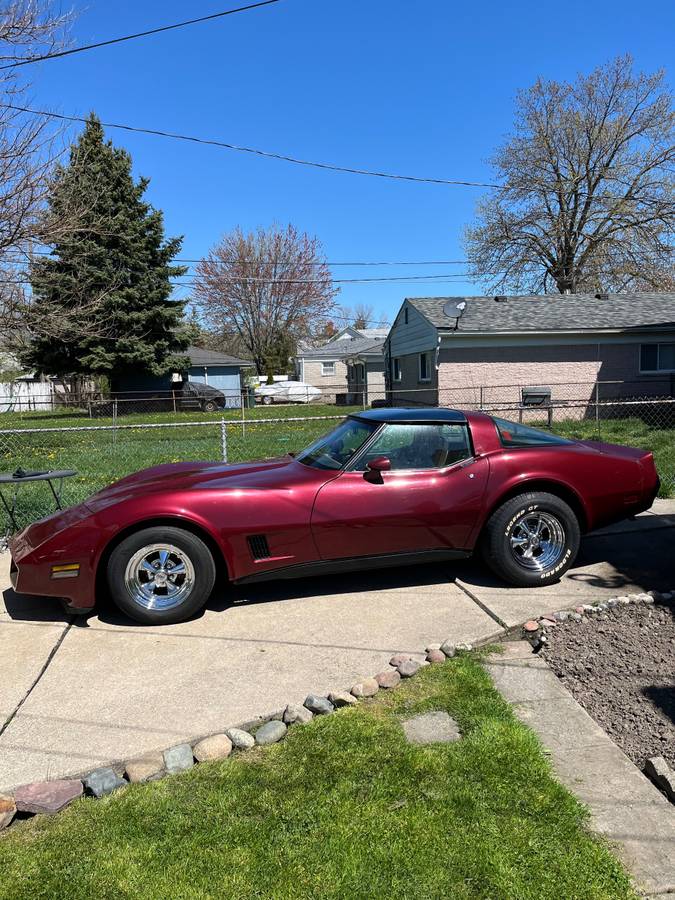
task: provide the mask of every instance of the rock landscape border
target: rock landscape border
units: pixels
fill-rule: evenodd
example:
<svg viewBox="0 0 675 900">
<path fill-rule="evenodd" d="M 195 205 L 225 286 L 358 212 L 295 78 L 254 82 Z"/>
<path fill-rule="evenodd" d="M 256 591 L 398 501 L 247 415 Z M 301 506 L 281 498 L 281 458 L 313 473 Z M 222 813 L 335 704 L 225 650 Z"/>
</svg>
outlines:
<svg viewBox="0 0 675 900">
<path fill-rule="evenodd" d="M 389 661 L 389 668 L 355 683 L 349 691 L 332 691 L 325 695 L 308 694 L 302 706 L 289 704 L 281 711 L 262 716 L 251 722 L 123 762 L 97 768 L 78 777 L 31 783 L 18 788 L 10 794 L 0 794 L 0 830 L 31 816 L 57 814 L 83 795 L 99 799 L 133 783 L 148 782 L 191 769 L 195 764 L 229 757 L 234 752 L 241 752 L 282 741 L 290 728 L 310 721 L 316 716 L 329 714 L 375 695 L 381 690 L 395 689 L 403 679 L 413 677 L 424 666 L 442 663 L 460 653 L 501 641 L 525 638 L 536 651 L 546 643 L 547 630 L 570 618 L 578 621 L 619 605 L 673 599 L 675 593 L 650 591 L 559 610 L 528 621 L 520 625 L 490 634 L 472 644 L 446 642 L 427 646 L 425 661 L 421 663 L 410 654 L 395 654 Z M 672 776 L 656 761 L 653 779 L 661 792 L 665 792 L 664 779 Z M 643 774 L 636 765 L 636 772 Z"/>
<path fill-rule="evenodd" d="M 395 654 L 389 661 L 389 668 L 354 684 L 349 691 L 331 691 L 327 696 L 308 694 L 302 706 L 288 704 L 282 712 L 273 713 L 241 727 L 235 727 L 123 762 L 97 768 L 78 777 L 33 782 L 19 787 L 10 794 L 0 794 L 0 831 L 14 823 L 36 815 L 53 815 L 67 808 L 74 800 L 87 796 L 98 799 L 131 784 L 151 781 L 189 770 L 197 763 L 228 758 L 233 751 L 244 752 L 256 746 L 263 746 L 279 742 L 286 736 L 289 727 L 309 722 L 316 716 L 328 714 L 373 696 L 381 690 L 389 690 L 398 686 L 403 679 L 412 677 L 425 665 L 443 662 L 461 652 L 471 651 L 476 644 L 456 644 L 447 642 L 426 647 L 426 661 L 421 663 L 408 654 Z M 490 635 L 480 643 L 485 644 L 495 640 L 495 635 Z"/>
</svg>

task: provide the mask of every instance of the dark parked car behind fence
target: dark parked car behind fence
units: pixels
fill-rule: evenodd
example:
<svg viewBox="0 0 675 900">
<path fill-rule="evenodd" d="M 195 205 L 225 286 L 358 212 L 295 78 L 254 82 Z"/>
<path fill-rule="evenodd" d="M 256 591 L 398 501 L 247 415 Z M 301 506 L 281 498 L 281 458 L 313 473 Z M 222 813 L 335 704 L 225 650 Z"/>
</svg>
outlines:
<svg viewBox="0 0 675 900">
<path fill-rule="evenodd" d="M 229 406 L 240 406 L 240 394 L 233 395 L 234 402 L 229 402 L 225 393 L 207 384 L 197 382 L 187 381 L 179 385 L 172 391 L 115 392 L 108 399 L 88 401 L 88 411 L 92 417 L 108 417 L 143 412 L 184 411 L 193 411 L 214 412 Z"/>
</svg>

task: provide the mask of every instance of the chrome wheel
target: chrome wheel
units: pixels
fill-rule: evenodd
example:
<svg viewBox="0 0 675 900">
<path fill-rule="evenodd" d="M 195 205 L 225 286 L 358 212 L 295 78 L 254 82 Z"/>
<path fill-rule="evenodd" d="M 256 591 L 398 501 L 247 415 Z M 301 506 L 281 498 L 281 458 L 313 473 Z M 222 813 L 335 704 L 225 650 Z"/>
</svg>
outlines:
<svg viewBox="0 0 675 900">
<path fill-rule="evenodd" d="M 541 511 L 527 512 L 519 517 L 513 525 L 509 534 L 509 543 L 512 556 L 519 565 L 527 570 L 544 571 L 554 567 L 560 560 L 564 552 L 566 540 L 565 531 L 561 522 L 552 514 Z"/>
<path fill-rule="evenodd" d="M 125 585 L 133 601 L 144 609 L 153 610 L 168 610 L 182 603 L 192 591 L 195 583 L 194 566 L 186 553 L 174 545 L 168 544 L 151 544 L 140 549 L 129 559 L 125 572 Z"/>
</svg>

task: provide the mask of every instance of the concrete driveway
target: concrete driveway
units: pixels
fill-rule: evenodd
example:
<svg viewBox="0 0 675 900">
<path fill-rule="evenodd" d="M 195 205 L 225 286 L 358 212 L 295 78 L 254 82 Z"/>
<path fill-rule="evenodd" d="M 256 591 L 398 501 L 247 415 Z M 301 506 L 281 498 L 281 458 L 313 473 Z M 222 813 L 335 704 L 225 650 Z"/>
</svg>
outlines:
<svg viewBox="0 0 675 900">
<path fill-rule="evenodd" d="M 675 586 L 675 501 L 657 501 L 652 511 L 622 525 L 586 537 L 577 564 L 558 585 L 525 591 L 502 586 L 475 562 L 235 588 L 213 599 L 202 616 L 185 624 L 160 627 L 140 627 L 108 607 L 87 619 L 66 616 L 56 601 L 16 596 L 8 585 L 8 553 L 1 558 L 0 589 L 4 589 L 0 618 L 0 788 L 9 789 L 28 781 L 77 774 L 102 764 L 135 756 L 276 712 L 289 702 L 302 702 L 307 693 L 347 688 L 360 677 L 382 671 L 393 652 L 408 652 L 422 658 L 425 646 L 449 638 L 456 643 L 484 641 L 533 616 L 603 597 Z"/>
</svg>

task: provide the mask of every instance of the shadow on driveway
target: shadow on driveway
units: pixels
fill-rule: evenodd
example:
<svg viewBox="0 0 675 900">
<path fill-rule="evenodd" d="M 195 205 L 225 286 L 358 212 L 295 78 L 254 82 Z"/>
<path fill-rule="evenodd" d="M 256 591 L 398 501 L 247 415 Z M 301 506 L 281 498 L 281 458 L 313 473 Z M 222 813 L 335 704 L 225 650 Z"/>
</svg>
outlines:
<svg viewBox="0 0 675 900">
<path fill-rule="evenodd" d="M 588 588 L 615 591 L 646 591 L 651 589 L 664 591 L 675 588 L 675 528 L 672 515 L 652 515 L 638 518 L 603 531 L 592 532 L 582 538 L 580 550 L 574 565 L 565 575 L 561 582 L 569 581 Z M 456 568 L 456 574 L 465 584 L 479 588 L 495 589 L 508 588 L 477 557 Z"/>
<path fill-rule="evenodd" d="M 626 590 L 675 589 L 675 529 L 672 516 L 651 515 L 642 517 L 606 531 L 592 533 L 583 538 L 577 562 L 562 579 L 589 588 L 616 591 Z M 468 561 L 411 566 L 355 573 L 241 585 L 217 584 L 206 608 L 193 618 L 200 618 L 206 610 L 221 612 L 233 607 L 282 602 L 286 600 L 328 595 L 386 591 L 454 582 L 458 578 L 470 588 L 502 589 L 507 593 L 510 587 L 497 578 L 477 557 Z M 31 622 L 71 622 L 76 627 L 85 627 L 92 614 L 76 617 L 65 612 L 58 600 L 49 598 L 21 597 L 8 588 L 3 594 L 6 610 L 12 620 Z M 94 612 L 103 623 L 145 628 L 120 613 L 110 599 L 103 597 Z"/>
<path fill-rule="evenodd" d="M 219 580 L 206 606 L 193 617 L 192 621 L 201 618 L 206 611 L 223 612 L 233 608 L 305 598 L 309 601 L 317 596 L 357 594 L 365 592 L 383 592 L 429 585 L 447 584 L 455 579 L 454 564 L 435 563 L 423 566 L 410 566 L 339 575 L 280 580 L 276 582 L 262 582 L 258 584 L 235 585 Z M 27 622 L 71 622 L 75 627 L 86 628 L 90 618 L 94 617 L 107 624 L 138 628 L 148 628 L 124 615 L 107 596 L 100 598 L 93 612 L 83 615 L 73 615 L 66 612 L 58 599 L 17 595 L 11 588 L 4 591 L 3 596 L 6 610 L 12 620 Z"/>
</svg>

